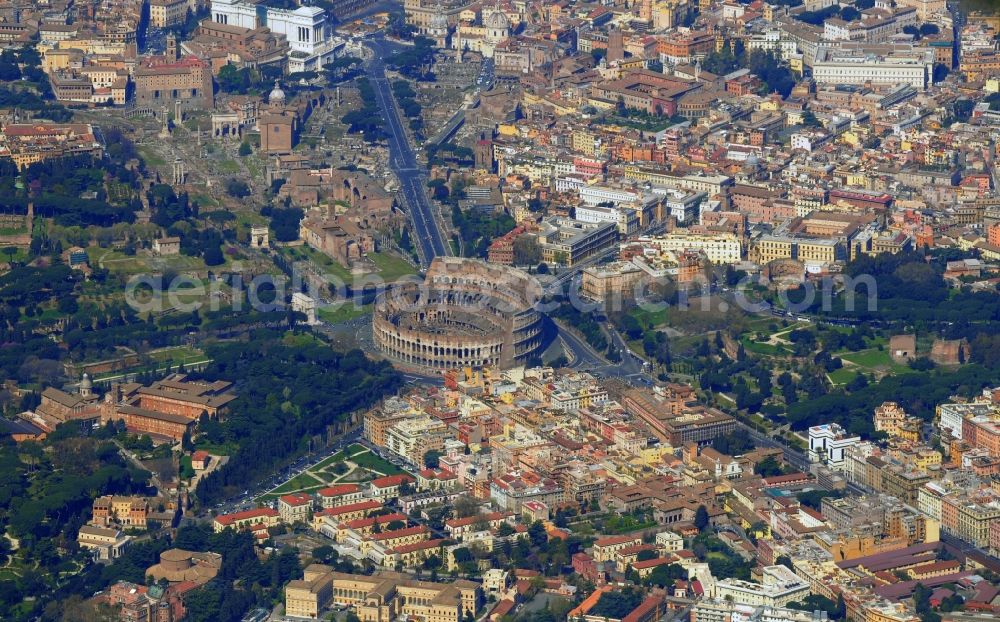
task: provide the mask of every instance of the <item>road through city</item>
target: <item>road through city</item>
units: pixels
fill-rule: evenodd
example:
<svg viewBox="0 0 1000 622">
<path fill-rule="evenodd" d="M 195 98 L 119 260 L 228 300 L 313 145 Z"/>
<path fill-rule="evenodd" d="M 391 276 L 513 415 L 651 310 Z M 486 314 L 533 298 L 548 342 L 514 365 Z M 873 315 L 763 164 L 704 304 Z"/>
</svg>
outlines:
<svg viewBox="0 0 1000 622">
<path fill-rule="evenodd" d="M 434 257 L 449 255 L 448 246 L 435 218 L 433 208 L 426 192 L 427 173 L 417 160 L 409 141 L 394 101 L 389 82 L 386 76 L 384 58 L 392 54 L 392 47 L 381 34 L 366 43 L 373 53 L 366 66 L 368 76 L 384 119 L 390 154 L 389 164 L 399 181 L 401 194 L 405 201 L 414 227 L 414 242 L 419 245 L 422 264 L 427 267 Z"/>
</svg>

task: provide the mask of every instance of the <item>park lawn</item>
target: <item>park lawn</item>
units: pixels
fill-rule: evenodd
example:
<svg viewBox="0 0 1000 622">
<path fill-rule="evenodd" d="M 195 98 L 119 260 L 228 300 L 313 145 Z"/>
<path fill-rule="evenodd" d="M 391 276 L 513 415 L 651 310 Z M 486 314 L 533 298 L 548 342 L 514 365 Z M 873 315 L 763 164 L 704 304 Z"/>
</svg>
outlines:
<svg viewBox="0 0 1000 622">
<path fill-rule="evenodd" d="M 843 367 L 827 374 L 830 381 L 833 385 L 845 385 L 852 381 L 859 374 L 856 370 L 849 368 Z"/>
<path fill-rule="evenodd" d="M 378 275 L 387 282 L 391 282 L 405 276 L 416 274 L 417 269 L 409 263 L 403 259 L 394 255 L 382 252 L 368 254 L 368 259 L 378 267 L 379 270 Z"/>
<path fill-rule="evenodd" d="M 308 488 L 321 487 L 326 484 L 310 474 L 305 473 L 301 473 L 275 488 L 268 494 L 279 495 L 286 494 Z"/>
<path fill-rule="evenodd" d="M 347 457 L 343 451 L 339 451 L 321 461 L 312 467 L 312 470 L 321 470 L 336 463 L 345 461 Z"/>
<path fill-rule="evenodd" d="M 747 352 L 768 356 L 782 356 L 789 353 L 787 349 L 783 347 L 767 343 L 757 342 L 745 336 L 741 338 L 741 342 Z"/>
<path fill-rule="evenodd" d="M 604 524 L 603 533 L 616 535 L 623 534 L 643 529 L 646 529 L 657 526 L 656 522 L 651 520 L 643 521 L 636 520 L 635 518 L 627 515 L 622 515 L 609 518 Z"/>
<path fill-rule="evenodd" d="M 868 349 L 855 352 L 846 352 L 837 354 L 842 360 L 851 362 L 858 366 L 874 370 L 886 370 L 891 368 L 892 360 L 887 350 Z"/>
<path fill-rule="evenodd" d="M 205 269 L 205 265 L 202 259 L 179 254 L 165 257 L 154 257 L 142 255 L 130 256 L 118 251 L 110 249 L 103 249 L 97 246 L 93 246 L 86 249 L 89 263 L 94 267 L 106 268 L 111 271 L 127 275 L 161 272 L 168 269 L 178 272 L 200 271 Z"/>
<path fill-rule="evenodd" d="M 351 456 L 351 461 L 357 464 L 359 467 L 385 475 L 393 475 L 407 473 L 389 462 L 368 451 Z"/>
<path fill-rule="evenodd" d="M 173 365 L 192 362 L 202 362 L 207 360 L 205 353 L 198 348 L 191 346 L 177 346 L 150 351 L 149 355 L 152 360 L 159 362 L 165 362 Z"/>
<path fill-rule="evenodd" d="M 372 304 L 363 305 L 359 307 L 349 301 L 339 305 L 335 304 L 327 308 L 319 308 L 316 315 L 322 320 L 332 324 L 336 324 L 348 321 L 371 313 L 373 306 Z"/>
<path fill-rule="evenodd" d="M 667 323 L 668 319 L 668 309 L 664 306 L 663 308 L 655 311 L 649 311 L 636 307 L 628 313 L 635 318 L 644 329 L 650 329 Z"/>
<path fill-rule="evenodd" d="M 288 493 L 284 492 L 279 493 L 277 492 L 270 492 L 254 499 L 259 503 L 269 503 Z M 304 488 L 294 491 L 295 492 L 307 494 L 313 494 L 328 486 L 325 484 Z"/>
</svg>

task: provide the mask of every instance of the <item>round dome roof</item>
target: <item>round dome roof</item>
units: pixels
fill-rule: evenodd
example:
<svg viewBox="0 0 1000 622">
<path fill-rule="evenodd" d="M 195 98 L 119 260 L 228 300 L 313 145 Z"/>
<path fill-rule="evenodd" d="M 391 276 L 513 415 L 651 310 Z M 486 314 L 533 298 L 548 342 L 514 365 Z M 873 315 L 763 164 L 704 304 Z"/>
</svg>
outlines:
<svg viewBox="0 0 1000 622">
<path fill-rule="evenodd" d="M 93 385 L 88 373 L 84 372 L 80 385 L 80 389 L 92 389 Z"/>
<path fill-rule="evenodd" d="M 510 26 L 510 21 L 506 15 L 501 11 L 498 10 L 494 12 L 486 19 L 485 26 L 490 29 L 508 29 Z"/>
<path fill-rule="evenodd" d="M 268 97 L 268 102 L 271 104 L 284 104 L 286 96 L 284 92 L 281 88 L 277 80 L 276 79 L 274 89 L 270 93 Z"/>
</svg>

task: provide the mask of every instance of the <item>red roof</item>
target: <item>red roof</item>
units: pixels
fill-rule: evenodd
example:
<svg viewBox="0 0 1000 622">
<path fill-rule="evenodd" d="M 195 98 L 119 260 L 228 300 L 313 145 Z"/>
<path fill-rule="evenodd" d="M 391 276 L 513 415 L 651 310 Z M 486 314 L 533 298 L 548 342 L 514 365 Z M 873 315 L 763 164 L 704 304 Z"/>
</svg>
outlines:
<svg viewBox="0 0 1000 622">
<path fill-rule="evenodd" d="M 209 458 L 210 454 L 204 450 L 197 450 L 192 455 L 192 460 L 197 461 L 203 461 Z"/>
<path fill-rule="evenodd" d="M 671 558 L 662 557 L 638 562 L 632 564 L 633 569 L 639 570 L 648 568 L 652 568 L 663 565 L 669 564 L 674 560 Z"/>
<path fill-rule="evenodd" d="M 223 525 L 231 525 L 237 521 L 265 517 L 277 517 L 280 515 L 278 511 L 271 508 L 260 508 L 234 513 L 221 515 L 216 517 L 215 521 Z"/>
<path fill-rule="evenodd" d="M 356 484 L 341 484 L 325 488 L 319 490 L 317 494 L 322 497 L 333 497 L 353 493 L 360 492 L 360 487 Z"/>
<path fill-rule="evenodd" d="M 382 503 L 374 500 L 365 501 L 321 510 L 320 514 L 335 516 L 359 511 L 374 510 L 382 507 Z"/>
<path fill-rule="evenodd" d="M 658 596 L 649 596 L 635 609 L 623 618 L 621 622 L 636 622 L 645 618 L 649 613 L 657 608 L 663 600 Z"/>
<path fill-rule="evenodd" d="M 407 516 L 400 513 L 393 513 L 375 517 L 361 518 L 352 520 L 342 524 L 341 526 L 346 528 L 353 529 L 369 527 L 378 524 L 387 524 L 397 520 L 406 522 Z"/>
<path fill-rule="evenodd" d="M 498 512 L 493 512 L 493 513 L 454 519 L 450 519 L 445 522 L 445 525 L 452 528 L 465 526 L 474 524 L 480 521 L 486 522 L 490 522 L 503 519 L 512 516 L 512 513 Z"/>
<path fill-rule="evenodd" d="M 604 547 L 627 543 L 636 540 L 641 540 L 639 537 L 623 535 L 621 536 L 612 536 L 599 539 L 595 542 L 595 546 Z"/>
<path fill-rule="evenodd" d="M 490 613 L 491 616 L 501 617 L 510 613 L 514 609 L 515 605 L 514 601 L 507 599 L 502 599 Z"/>
<path fill-rule="evenodd" d="M 280 497 L 280 501 L 288 505 L 294 506 L 311 505 L 313 500 L 310 495 L 303 493 L 294 493 L 286 495 Z"/>
<path fill-rule="evenodd" d="M 386 476 L 372 480 L 371 485 L 377 488 L 388 488 L 401 485 L 401 484 L 415 481 L 413 477 L 407 474 L 399 474 L 397 475 Z"/>
<path fill-rule="evenodd" d="M 433 548 L 437 548 L 445 539 L 433 539 L 400 546 L 394 549 L 394 552 L 401 554 L 419 550 L 423 550 Z"/>
<path fill-rule="evenodd" d="M 422 525 L 417 525 L 417 526 L 374 534 L 370 537 L 373 540 L 379 541 L 429 532 L 428 528 Z"/>
</svg>

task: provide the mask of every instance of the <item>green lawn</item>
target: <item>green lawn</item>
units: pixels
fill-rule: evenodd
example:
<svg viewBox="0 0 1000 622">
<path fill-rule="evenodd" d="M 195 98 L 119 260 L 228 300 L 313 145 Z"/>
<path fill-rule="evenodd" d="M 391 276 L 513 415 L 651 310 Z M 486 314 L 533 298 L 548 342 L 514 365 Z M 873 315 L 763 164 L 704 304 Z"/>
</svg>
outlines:
<svg viewBox="0 0 1000 622">
<path fill-rule="evenodd" d="M 177 346 L 150 351 L 149 355 L 152 360 L 159 362 L 168 362 L 173 364 L 177 364 L 205 360 L 205 355 L 203 351 L 193 346 Z"/>
<path fill-rule="evenodd" d="M 140 155 L 145 162 L 147 166 L 154 167 L 166 166 L 166 161 L 149 147 L 143 146 L 138 146 L 137 149 Z"/>
<path fill-rule="evenodd" d="M 754 341 L 745 335 L 741 338 L 741 342 L 747 352 L 769 356 L 783 356 L 789 353 L 787 349 L 782 346 L 773 345 L 768 343 L 763 343 Z"/>
<path fill-rule="evenodd" d="M 336 463 L 345 461 L 347 456 L 346 456 L 343 451 L 340 451 L 326 458 L 311 468 L 314 470 L 321 470 Z"/>
<path fill-rule="evenodd" d="M 200 271 L 205 269 L 205 264 L 201 259 L 184 255 L 177 255 L 162 257 L 140 256 L 130 256 L 115 250 L 91 246 L 86 249 L 89 261 L 92 267 L 102 267 L 114 272 L 130 275 L 158 272 L 168 269 L 178 272 Z"/>
<path fill-rule="evenodd" d="M 392 475 L 405 473 L 405 471 L 397 467 L 391 463 L 370 452 L 365 452 L 351 456 L 351 461 L 355 462 L 359 467 L 386 475 Z"/>
<path fill-rule="evenodd" d="M 827 374 L 832 384 L 837 385 L 844 385 L 852 381 L 859 373 L 853 369 L 847 368 L 841 368 Z"/>
<path fill-rule="evenodd" d="M 325 483 L 306 473 L 301 473 L 272 490 L 269 494 L 276 495 L 282 495 L 308 488 L 323 487 Z"/>
<path fill-rule="evenodd" d="M 213 455 L 218 456 L 228 456 L 233 454 L 238 449 L 238 445 L 235 443 L 213 444 L 203 439 L 194 442 L 195 448 L 200 450 L 204 450 Z"/>
<path fill-rule="evenodd" d="M 635 318 L 643 328 L 647 329 L 666 324 L 668 320 L 668 309 L 665 307 L 656 311 L 649 311 L 641 309 L 637 307 L 631 310 L 628 314 Z"/>
<path fill-rule="evenodd" d="M 860 367 L 864 367 L 872 369 L 885 368 L 889 368 L 893 362 L 888 352 L 884 350 L 871 349 L 854 352 L 846 352 L 838 355 L 842 360 L 851 362 Z"/>
<path fill-rule="evenodd" d="M 328 308 L 321 308 L 316 311 L 319 318 L 332 324 L 342 323 L 355 318 L 371 313 L 373 305 L 371 304 L 364 305 L 359 307 L 348 301 L 341 305 Z"/>
<path fill-rule="evenodd" d="M 308 494 L 313 494 L 326 487 L 328 487 L 324 484 L 322 485 L 314 486 L 293 491 L 285 492 L 273 492 L 260 496 L 254 500 L 260 503 L 267 503 L 276 499 L 290 492 L 296 492 Z"/>
<path fill-rule="evenodd" d="M 415 274 L 417 272 L 416 268 L 402 258 L 389 254 L 388 253 L 372 253 L 367 256 L 379 268 L 379 276 L 387 282 L 395 281 L 404 276 Z"/>
</svg>

